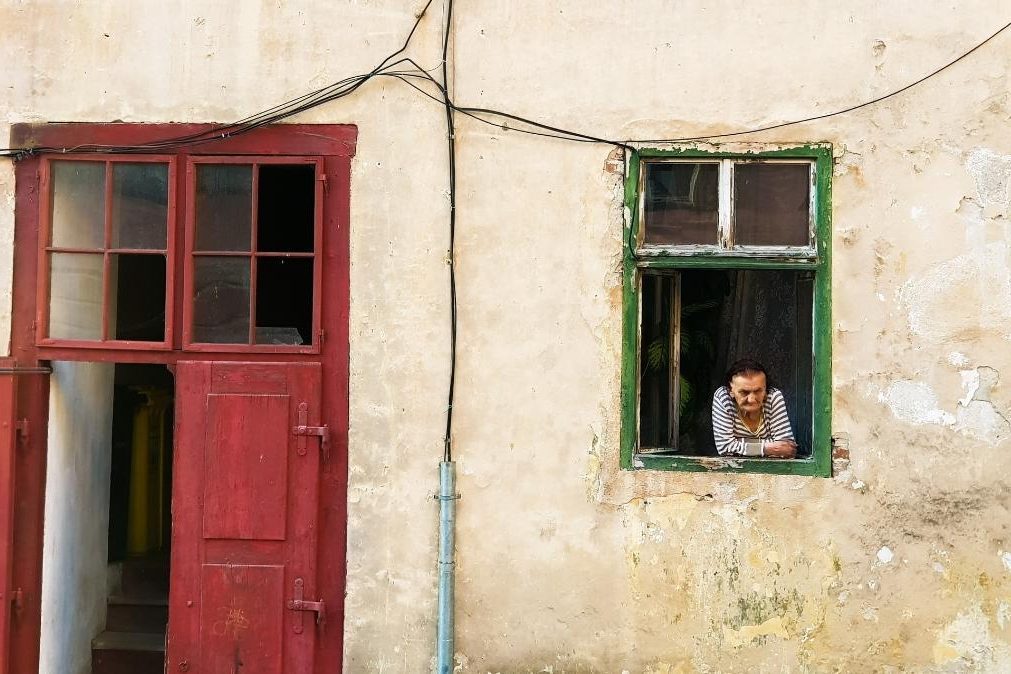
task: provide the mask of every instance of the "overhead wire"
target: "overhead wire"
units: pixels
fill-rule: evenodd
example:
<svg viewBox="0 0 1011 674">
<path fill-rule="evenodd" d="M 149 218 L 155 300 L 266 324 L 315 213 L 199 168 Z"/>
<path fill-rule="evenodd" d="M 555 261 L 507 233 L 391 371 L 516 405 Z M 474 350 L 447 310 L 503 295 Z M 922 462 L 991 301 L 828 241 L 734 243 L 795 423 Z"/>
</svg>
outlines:
<svg viewBox="0 0 1011 674">
<path fill-rule="evenodd" d="M 677 138 L 629 140 L 630 143 L 683 142 L 702 140 L 710 140 L 733 137 L 772 130 L 828 118 L 848 113 L 883 101 L 899 95 L 939 74 L 968 57 L 1011 27 L 1011 22 L 1009 22 L 967 51 L 947 63 L 914 81 L 898 89 L 879 97 L 832 112 L 807 117 L 800 119 L 747 129 L 742 131 Z"/>
<path fill-rule="evenodd" d="M 153 151 L 212 142 L 244 133 L 354 93 L 371 78 L 387 74 L 383 72 L 386 67 L 410 61 L 419 71 L 426 72 L 410 59 L 403 59 L 391 64 L 391 60 L 405 52 L 433 0 L 428 0 L 416 19 L 402 46 L 385 58 L 371 72 L 346 78 L 227 125 L 218 126 L 190 135 L 173 137 L 149 143 L 136 145 L 83 145 L 67 148 L 45 147 L 0 149 L 0 155 L 18 159 L 26 155 L 44 153 L 125 153 Z M 793 120 L 718 134 L 702 134 L 689 136 L 618 141 L 549 125 L 521 116 L 495 109 L 455 105 L 447 92 L 443 92 L 442 103 L 455 111 L 487 124 L 508 130 L 577 142 L 603 143 L 634 151 L 633 144 L 701 141 L 735 137 L 767 131 L 843 115 L 897 96 L 930 79 L 967 58 L 1010 28 L 1010 21 L 979 43 L 948 62 L 905 86 L 878 97 L 834 111 Z M 546 132 L 536 132 L 490 121 L 480 115 L 501 117 L 542 129 Z M 448 51 L 448 30 L 444 40 L 444 51 Z"/>
<path fill-rule="evenodd" d="M 389 63 L 395 58 L 406 51 L 423 18 L 434 0 L 428 0 L 416 17 L 411 29 L 400 48 L 388 55 L 368 73 L 348 77 L 228 124 L 215 126 L 192 134 L 171 137 L 142 144 L 120 145 L 87 144 L 70 147 L 54 147 L 8 148 L 0 149 L 0 156 L 7 156 L 19 159 L 32 154 L 53 153 L 69 154 L 74 153 L 140 153 L 192 146 L 218 141 L 246 133 L 262 126 L 277 122 L 323 104 L 352 94 L 366 82 L 381 73 L 384 69 L 403 62 Z"/>
<path fill-rule="evenodd" d="M 726 133 L 671 138 L 615 140 L 551 125 L 512 113 L 490 108 L 458 105 L 451 98 L 448 68 L 449 44 L 452 24 L 453 0 L 447 0 L 442 47 L 441 82 L 409 57 L 393 60 L 405 52 L 433 1 L 428 0 L 420 12 L 401 47 L 387 56 L 368 73 L 350 76 L 228 124 L 215 126 L 195 133 L 134 145 L 81 145 L 68 147 L 0 148 L 0 155 L 19 159 L 32 154 L 49 153 L 142 153 L 198 145 L 230 138 L 279 121 L 352 94 L 370 80 L 377 77 L 391 77 L 407 84 L 427 97 L 443 105 L 446 117 L 449 183 L 449 245 L 448 256 L 450 295 L 450 366 L 444 447 L 444 462 L 452 459 L 452 430 L 457 358 L 457 337 L 458 321 L 455 264 L 456 214 L 456 169 L 455 112 L 475 120 L 504 130 L 574 142 L 608 144 L 622 149 L 627 164 L 627 152 L 636 152 L 634 144 L 700 141 L 735 137 L 767 131 L 843 115 L 897 96 L 934 77 L 973 54 L 1011 27 L 1009 22 L 964 53 L 907 85 L 881 96 L 828 113 Z M 417 85 L 411 79 L 422 79 L 434 85 L 442 96 L 436 96 Z M 486 118 L 496 117 L 532 127 L 512 126 Z M 415 71 L 390 70 L 403 64 L 414 66 Z"/>
</svg>

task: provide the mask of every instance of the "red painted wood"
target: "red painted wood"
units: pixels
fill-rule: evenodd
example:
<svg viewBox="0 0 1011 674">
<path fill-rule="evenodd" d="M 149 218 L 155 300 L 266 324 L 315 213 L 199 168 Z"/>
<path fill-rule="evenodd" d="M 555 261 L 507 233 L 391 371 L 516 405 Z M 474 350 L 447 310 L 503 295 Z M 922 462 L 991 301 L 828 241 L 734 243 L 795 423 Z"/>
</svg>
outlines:
<svg viewBox="0 0 1011 674">
<path fill-rule="evenodd" d="M 327 604 L 327 627 L 316 643 L 315 668 L 293 670 L 321 674 L 342 670 L 343 602 L 345 575 L 348 401 L 348 350 L 350 171 L 357 131 L 353 126 L 315 125 L 285 125 L 257 130 L 245 136 L 192 148 L 188 154 L 323 155 L 327 185 L 322 200 L 322 265 L 317 265 L 322 283 L 320 318 L 325 335 L 319 354 L 226 352 L 182 353 L 179 336 L 184 302 L 174 301 L 172 350 L 154 350 L 149 347 L 100 348 L 36 346 L 35 323 L 39 276 L 40 160 L 36 155 L 15 163 L 16 192 L 11 355 L 20 366 L 31 366 L 48 359 L 109 362 L 164 363 L 172 369 L 177 361 L 205 358 L 220 361 L 323 361 L 323 413 L 331 429 L 331 462 L 322 468 L 317 536 L 320 564 L 317 570 L 318 596 L 333 598 Z M 38 670 L 39 652 L 41 571 L 49 381 L 47 376 L 21 377 L 17 407 L 35 431 L 17 450 L 12 582 L 23 589 L 23 608 L 12 615 L 8 657 L 11 672 L 27 674 Z M 134 144 L 206 129 L 207 125 L 66 124 L 14 125 L 11 146 L 71 146 L 84 143 Z M 246 541 L 247 546 L 242 552 L 230 548 L 234 561 L 252 565 L 279 546 L 277 541 Z M 177 216 L 170 223 L 170 240 L 182 247 L 185 219 Z M 185 181 L 175 180 L 176 209 L 186 209 Z M 168 281 L 175 298 L 184 298 L 182 273 Z M 217 555 L 230 544 L 225 540 L 206 541 L 207 552 Z M 196 640 L 200 635 L 183 632 L 178 636 Z M 183 511 L 193 503 L 179 503 Z"/>
<path fill-rule="evenodd" d="M 358 128 L 352 125 L 308 124 L 282 124 L 262 127 L 241 135 L 188 147 L 188 154 L 255 154 L 264 155 L 281 154 L 326 155 L 348 158 L 354 156 Z M 213 129 L 214 124 L 133 124 L 129 123 L 87 124 L 68 123 L 44 124 L 25 123 L 12 125 L 10 146 L 20 148 L 50 147 L 71 149 L 81 145 L 138 145 L 200 133 Z"/>
<path fill-rule="evenodd" d="M 12 546 L 14 551 L 10 586 L 22 589 L 22 606 L 11 613 L 7 658 L 10 673 L 29 673 L 38 671 L 41 609 L 41 568 L 46 459 L 46 426 L 48 414 L 49 378 L 43 375 L 25 376 L 18 380 L 17 407 L 20 417 L 29 421 L 31 431 L 28 438 L 19 442 L 15 454 L 15 482 Z M 18 365 L 26 367 L 37 365 L 34 327 L 37 269 L 39 206 L 39 159 L 31 158 L 15 164 L 15 231 L 13 265 L 14 279 L 12 309 L 11 356 Z"/>
<path fill-rule="evenodd" d="M 222 564 L 205 564 L 201 572 L 200 633 L 202 656 L 198 667 L 191 667 L 190 672 L 240 672 L 244 674 L 276 674 L 287 670 L 282 669 L 285 641 L 285 569 L 284 565 Z"/>
<path fill-rule="evenodd" d="M 62 155 L 58 160 L 105 162 L 106 169 L 105 186 L 105 230 L 103 247 L 94 249 L 57 247 L 52 246 L 51 206 L 48 202 L 51 188 L 51 161 L 43 160 L 40 167 L 40 188 L 42 203 L 39 215 L 39 233 L 38 274 L 36 308 L 36 342 L 41 346 L 82 347 L 94 347 L 97 342 L 49 338 L 50 266 L 52 252 L 79 252 L 104 253 L 103 265 L 102 348 L 131 349 L 171 349 L 174 326 L 174 278 L 176 271 L 175 219 L 177 215 L 177 194 L 172 188 L 177 179 L 177 161 L 174 155 L 102 155 Z M 164 299 L 166 310 L 165 337 L 161 342 L 135 341 L 110 339 L 109 293 L 110 289 L 110 252 L 136 253 L 145 252 L 140 249 L 111 248 L 113 173 L 112 166 L 114 162 L 145 163 L 167 163 L 169 191 L 166 215 L 167 225 L 166 249 L 152 249 L 145 251 L 166 256 L 166 291 Z"/>
<path fill-rule="evenodd" d="M 288 395 L 266 395 L 259 391 L 251 395 L 233 393 L 208 395 L 206 402 L 207 426 L 203 457 L 204 471 L 203 500 L 203 537 L 209 539 L 284 540 L 288 497 L 288 440 L 291 433 L 288 415 L 292 402 Z M 251 456 L 249 452 L 258 447 L 258 456 Z"/>
<path fill-rule="evenodd" d="M 325 300 L 323 317 L 325 338 L 322 342 L 324 368 L 323 395 L 327 421 L 331 430 L 331 460 L 323 469 L 321 489 L 321 516 L 319 542 L 321 559 L 326 560 L 320 567 L 320 587 L 324 597 L 343 597 L 345 592 L 348 464 L 349 300 L 350 274 L 349 245 L 350 191 L 349 186 L 351 157 L 326 157 L 326 174 L 340 179 L 328 192 L 323 231 L 324 273 L 321 295 Z M 342 671 L 343 635 L 336 638 L 326 638 L 321 645 L 319 663 L 316 673 Z M 344 601 L 338 601 L 328 607 L 328 634 L 335 630 L 342 632 L 344 623 Z"/>
<path fill-rule="evenodd" d="M 232 671 L 242 661 L 241 672 L 313 672 L 320 630 L 300 612 L 286 609 L 286 602 L 293 597 L 296 577 L 305 580 L 305 599 L 320 599 L 317 578 L 321 454 L 318 445 L 300 456 L 293 431 L 300 403 L 308 403 L 310 426 L 322 424 L 322 366 L 316 363 L 181 362 L 177 365 L 177 417 L 173 498 L 172 582 L 170 587 L 168 671 L 174 671 L 185 661 L 193 674 Z M 330 604 L 342 603 L 343 595 L 323 597 Z M 298 634 L 295 627 L 305 621 L 310 627 Z"/>
<path fill-rule="evenodd" d="M 16 457 L 16 438 L 15 425 L 17 417 L 17 376 L 9 374 L 0 375 L 0 654 L 6 655 L 9 651 L 11 613 L 15 587 L 12 576 L 13 555 L 14 497 Z M 8 674 L 10 671 L 6 657 L 0 657 L 0 674 Z M 8 368 L 13 365 L 13 361 L 7 361 L 2 364 Z"/>
</svg>

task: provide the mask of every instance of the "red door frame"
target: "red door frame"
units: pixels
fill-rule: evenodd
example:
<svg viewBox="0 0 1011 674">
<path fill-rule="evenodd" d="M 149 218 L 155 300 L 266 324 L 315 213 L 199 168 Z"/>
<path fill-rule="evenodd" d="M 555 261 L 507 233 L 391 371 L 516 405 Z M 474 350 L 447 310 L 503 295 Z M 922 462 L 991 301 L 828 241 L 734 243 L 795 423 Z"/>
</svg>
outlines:
<svg viewBox="0 0 1011 674">
<path fill-rule="evenodd" d="M 156 154 L 201 155 L 294 155 L 322 157 L 326 178 L 324 197 L 321 306 L 324 335 L 320 354 L 245 352 L 181 351 L 175 335 L 172 350 L 37 346 L 36 335 L 39 229 L 42 198 L 40 191 L 40 155 L 30 155 L 16 164 L 15 221 L 11 358 L 15 366 L 31 368 L 50 360 L 163 363 L 171 367 L 177 360 L 320 361 L 323 367 L 323 415 L 333 432 L 331 460 L 322 468 L 319 513 L 320 593 L 329 604 L 327 638 L 318 641 L 316 672 L 340 671 L 342 663 L 347 511 L 348 364 L 350 168 L 358 133 L 352 125 L 276 125 L 169 153 L 161 148 Z M 17 407 L 28 428 L 15 452 L 14 471 L 17 476 L 11 538 L 0 543 L 14 550 L 9 578 L 0 578 L 0 589 L 6 602 L 12 589 L 20 589 L 19 600 L 11 614 L 6 653 L 0 653 L 0 674 L 38 671 L 41 611 L 40 607 L 49 383 L 46 376 L 19 377 Z M 132 146 L 205 132 L 214 126 L 195 124 L 15 124 L 11 133 L 11 147 L 75 148 L 84 145 Z M 175 275 L 174 325 L 182 325 L 182 274 Z M 184 190 L 177 186 L 177 205 L 186 208 Z M 177 218 L 177 240 L 182 241 L 183 218 Z M 0 500 L 0 519 L 11 514 L 2 512 L 4 500 Z"/>
</svg>

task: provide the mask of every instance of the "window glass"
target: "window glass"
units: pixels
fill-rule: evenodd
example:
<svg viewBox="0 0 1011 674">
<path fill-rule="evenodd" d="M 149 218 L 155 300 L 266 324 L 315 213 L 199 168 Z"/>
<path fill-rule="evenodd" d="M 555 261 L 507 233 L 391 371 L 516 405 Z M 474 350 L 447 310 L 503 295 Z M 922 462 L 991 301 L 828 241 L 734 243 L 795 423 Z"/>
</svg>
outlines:
<svg viewBox="0 0 1011 674">
<path fill-rule="evenodd" d="M 70 248 L 101 249 L 105 244 L 105 191 L 106 169 L 104 162 L 79 161 L 52 161 L 51 166 L 52 202 L 52 243 L 53 247 Z"/>
<path fill-rule="evenodd" d="M 719 202 L 718 193 L 719 167 L 717 163 L 654 162 L 645 164 L 644 243 L 656 245 L 678 245 L 701 244 L 715 245 L 718 241 L 718 220 Z"/>
<path fill-rule="evenodd" d="M 49 336 L 58 339 L 81 340 L 101 340 L 103 336 L 103 255 L 88 253 L 50 253 L 50 301 Z"/>
<path fill-rule="evenodd" d="M 195 225 L 195 251 L 251 251 L 253 166 L 248 165 L 202 164 L 196 166 Z"/>
<path fill-rule="evenodd" d="M 156 163 L 117 163 L 112 165 L 112 248 L 123 248 L 165 250 L 167 246 L 168 187 L 168 165 Z"/>
<path fill-rule="evenodd" d="M 735 244 L 745 246 L 806 246 L 810 244 L 810 163 L 765 163 L 736 163 L 734 170 L 734 182 Z"/>
<path fill-rule="evenodd" d="M 199 343 L 236 343 L 245 344 L 249 342 L 250 308 L 249 294 L 250 290 L 250 261 L 248 257 L 201 256 L 194 259 L 192 340 Z"/>
</svg>

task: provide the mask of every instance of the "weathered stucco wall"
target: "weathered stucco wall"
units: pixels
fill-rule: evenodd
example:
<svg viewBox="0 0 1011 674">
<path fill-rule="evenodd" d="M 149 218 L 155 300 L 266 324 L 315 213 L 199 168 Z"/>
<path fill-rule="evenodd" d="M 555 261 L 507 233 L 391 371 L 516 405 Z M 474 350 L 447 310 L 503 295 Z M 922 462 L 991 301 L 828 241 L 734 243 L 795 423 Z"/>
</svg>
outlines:
<svg viewBox="0 0 1011 674">
<path fill-rule="evenodd" d="M 1001 36 L 963 62 L 897 98 L 842 116 L 736 139 L 753 143 L 830 141 L 836 152 L 833 206 L 833 432 L 849 436 L 852 464 L 833 479 L 632 473 L 618 471 L 620 330 L 621 178 L 607 165 L 611 148 L 530 137 L 459 118 L 458 205 L 459 358 L 454 443 L 460 478 L 457 608 L 459 672 L 900 671 L 1005 671 L 1011 667 L 1011 539 L 1009 514 L 1011 327 L 1009 34 Z M 614 138 L 665 138 L 720 133 L 828 112 L 895 90 L 951 59 L 1003 25 L 1011 3 L 758 2 L 499 3 L 477 0 L 456 4 L 454 76 L 458 103 L 494 107 Z M 353 97 L 304 114 L 298 121 L 356 123 L 360 132 L 352 184 L 351 414 L 346 672 L 416 672 L 430 669 L 434 650 L 436 502 L 448 366 L 446 134 L 440 108 L 399 83 L 376 81 Z M 384 1 L 278 6 L 274 3 L 4 4 L 2 60 L 1 121 L 228 121 L 372 66 L 400 44 L 421 4 Z M 438 21 L 426 20 L 411 51 L 425 68 L 438 65 Z M 0 182 L 0 233 L 10 239 L 10 170 L 3 166 Z"/>
</svg>

